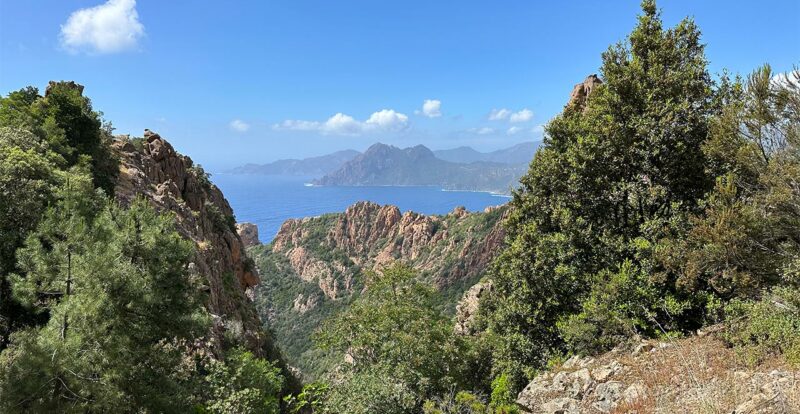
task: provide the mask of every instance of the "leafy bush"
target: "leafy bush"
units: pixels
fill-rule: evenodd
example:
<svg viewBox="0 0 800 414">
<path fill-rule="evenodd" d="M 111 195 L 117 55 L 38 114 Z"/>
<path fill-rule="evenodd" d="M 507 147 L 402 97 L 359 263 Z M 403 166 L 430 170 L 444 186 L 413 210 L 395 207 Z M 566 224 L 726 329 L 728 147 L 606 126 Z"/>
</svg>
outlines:
<svg viewBox="0 0 800 414">
<path fill-rule="evenodd" d="M 431 300 L 433 292 L 432 288 L 417 281 L 414 271 L 401 264 L 395 264 L 371 276 L 366 292 L 345 312 L 324 323 L 315 339 L 321 348 L 333 352 L 349 362 L 343 362 L 331 374 L 330 382 L 337 385 L 331 389 L 327 403 L 333 411 L 341 414 L 354 413 L 409 413 L 418 411 L 426 399 L 441 394 L 460 383 L 461 376 L 458 358 L 463 347 L 458 338 L 452 335 L 452 328 L 446 319 L 435 308 Z"/>
<path fill-rule="evenodd" d="M 304 386 L 301 392 L 295 395 L 287 395 L 284 399 L 288 412 L 292 414 L 304 414 L 324 411 L 326 397 L 330 388 L 326 383 L 312 382 Z"/>
<path fill-rule="evenodd" d="M 751 364 L 757 364 L 770 357 L 783 355 L 788 362 L 796 367 L 800 367 L 800 288 L 780 287 L 765 295 L 762 299 L 757 301 L 741 300 L 733 300 L 725 308 L 725 312 L 728 326 L 723 335 L 724 340 L 737 349 L 745 361 Z"/>
<path fill-rule="evenodd" d="M 278 414 L 280 406 L 280 392 L 283 385 L 283 379 L 280 374 L 280 370 L 267 361 L 256 357 L 252 353 L 239 349 L 230 350 L 223 363 L 219 361 L 211 361 L 207 368 L 209 372 L 205 380 L 204 392 L 211 397 L 201 411 L 210 414 Z"/>
</svg>

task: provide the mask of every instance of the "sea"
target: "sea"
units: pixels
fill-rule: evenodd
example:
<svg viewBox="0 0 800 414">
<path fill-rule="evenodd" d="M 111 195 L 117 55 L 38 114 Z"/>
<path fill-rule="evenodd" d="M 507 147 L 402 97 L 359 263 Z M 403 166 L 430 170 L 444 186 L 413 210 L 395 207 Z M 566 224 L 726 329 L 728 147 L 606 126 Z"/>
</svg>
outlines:
<svg viewBox="0 0 800 414">
<path fill-rule="evenodd" d="M 273 239 L 283 222 L 288 219 L 318 216 L 326 213 L 343 212 L 349 206 L 359 201 L 369 201 L 384 205 L 388 204 L 397 206 L 401 211 L 412 211 L 425 214 L 446 214 L 461 205 L 470 211 L 483 211 L 486 207 L 500 205 L 509 201 L 510 197 L 493 193 L 443 190 L 437 187 L 417 186 L 313 186 L 309 184 L 313 177 L 248 175 L 218 173 L 212 175 L 211 180 L 220 188 L 231 205 L 238 222 L 252 222 L 259 227 L 259 237 L 263 243 L 268 243 Z"/>
</svg>

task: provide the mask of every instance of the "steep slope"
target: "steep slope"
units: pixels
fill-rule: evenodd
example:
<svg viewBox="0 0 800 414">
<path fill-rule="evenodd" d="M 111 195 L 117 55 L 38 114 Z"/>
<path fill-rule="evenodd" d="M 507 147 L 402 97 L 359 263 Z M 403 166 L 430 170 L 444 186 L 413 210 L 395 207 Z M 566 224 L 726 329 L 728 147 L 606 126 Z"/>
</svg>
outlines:
<svg viewBox="0 0 800 414">
<path fill-rule="evenodd" d="M 254 287 L 258 284 L 259 278 L 253 262 L 247 257 L 244 246 L 235 229 L 232 209 L 219 189 L 208 181 L 208 177 L 189 157 L 178 154 L 169 143 L 157 134 L 147 131 L 140 150 L 126 138 L 114 142 L 113 148 L 120 160 L 120 172 L 114 195 L 125 206 L 138 197 L 143 197 L 159 210 L 174 213 L 178 232 L 196 244 L 195 260 L 190 265 L 190 270 L 203 279 L 204 290 L 207 294 L 206 305 L 214 319 L 214 323 L 210 347 L 215 351 L 227 346 L 242 345 L 258 354 L 274 358 L 278 356 L 269 337 L 263 329 L 251 299 Z"/>
<path fill-rule="evenodd" d="M 238 174 L 283 175 L 289 175 L 319 177 L 339 169 L 345 163 L 351 160 L 360 154 L 357 150 L 344 150 L 321 156 L 302 159 L 287 159 L 275 161 L 267 164 L 247 164 L 230 170 L 229 173 Z"/>
<path fill-rule="evenodd" d="M 367 151 L 346 163 L 339 169 L 315 181 L 319 185 L 361 186 L 380 185 L 403 185 L 436 186 L 452 190 L 491 191 L 506 193 L 517 184 L 518 179 L 526 170 L 526 164 L 513 165 L 483 162 L 477 162 L 466 164 L 448 162 L 437 158 L 433 152 L 423 145 L 402 149 L 389 145 L 377 143 L 370 147 Z"/>
<path fill-rule="evenodd" d="M 464 146 L 452 149 L 434 151 L 435 156 L 440 159 L 451 162 L 458 163 L 489 162 L 507 164 L 525 164 L 529 163 L 540 143 L 538 142 L 525 142 L 510 147 L 486 153 L 479 152 L 470 147 Z"/>
<path fill-rule="evenodd" d="M 445 216 L 428 216 L 411 212 L 401 213 L 396 206 L 382 206 L 367 202 L 359 202 L 341 213 L 287 221 L 271 244 L 250 249 L 265 281 L 256 289 L 256 301 L 259 311 L 278 339 L 279 346 L 286 351 L 290 361 L 312 378 L 324 369 L 327 363 L 323 355 L 313 349 L 310 336 L 321 321 L 345 308 L 363 289 L 364 271 L 377 270 L 395 261 L 403 261 L 421 272 L 423 278 L 432 282 L 440 291 L 440 306 L 451 313 L 462 293 L 479 279 L 499 248 L 504 236 L 500 222 L 506 207 L 491 208 L 481 213 L 471 213 L 460 208 Z"/>
</svg>

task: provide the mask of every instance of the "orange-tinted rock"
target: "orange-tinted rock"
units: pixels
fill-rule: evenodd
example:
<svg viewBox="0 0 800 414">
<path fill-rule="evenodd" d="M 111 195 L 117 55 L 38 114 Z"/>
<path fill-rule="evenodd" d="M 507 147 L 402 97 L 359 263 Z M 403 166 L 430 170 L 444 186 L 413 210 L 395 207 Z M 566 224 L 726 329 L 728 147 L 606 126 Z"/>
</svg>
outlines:
<svg viewBox="0 0 800 414">
<path fill-rule="evenodd" d="M 204 278 L 205 289 L 209 294 L 206 304 L 211 314 L 219 319 L 214 325 L 214 333 L 219 344 L 226 327 L 235 327 L 238 333 L 240 324 L 242 338 L 254 350 L 259 349 L 266 339 L 247 291 L 259 282 L 258 272 L 246 256 L 244 243 L 233 229 L 219 223 L 218 216 L 232 216 L 232 209 L 220 190 L 203 177 L 189 157 L 178 154 L 168 142 L 152 131 L 148 135 L 143 151 L 139 151 L 126 140 L 115 141 L 112 146 L 120 160 L 120 172 L 115 190 L 116 199 L 123 205 L 129 204 L 137 197 L 145 197 L 157 210 L 175 213 L 177 231 L 198 246 L 190 269 Z"/>
<path fill-rule="evenodd" d="M 591 74 L 584 81 L 575 85 L 571 94 L 567 107 L 575 105 L 581 108 L 583 108 L 589 95 L 599 85 L 603 83 L 601 79 L 595 74 Z"/>
</svg>

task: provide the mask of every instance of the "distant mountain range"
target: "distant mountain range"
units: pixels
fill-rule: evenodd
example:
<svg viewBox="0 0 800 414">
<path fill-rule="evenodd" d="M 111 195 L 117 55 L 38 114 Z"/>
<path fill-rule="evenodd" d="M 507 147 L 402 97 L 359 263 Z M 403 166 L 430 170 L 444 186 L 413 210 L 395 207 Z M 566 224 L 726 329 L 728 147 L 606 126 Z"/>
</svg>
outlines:
<svg viewBox="0 0 800 414">
<path fill-rule="evenodd" d="M 404 149 L 380 143 L 372 145 L 363 154 L 353 150 L 347 150 L 313 158 L 280 160 L 267 164 L 248 164 L 228 171 L 237 174 L 289 175 L 320 177 L 312 182 L 318 185 L 355 186 L 390 185 L 405 185 L 438 186 L 450 190 L 486 191 L 505 193 L 517 185 L 518 180 L 525 172 L 538 146 L 538 142 L 526 142 L 508 148 L 486 153 L 465 146 L 452 149 L 432 151 L 422 144 Z"/>
<path fill-rule="evenodd" d="M 343 164 L 361 154 L 354 150 L 343 150 L 326 155 L 302 159 L 285 159 L 266 164 L 247 164 L 233 169 L 228 172 L 238 174 L 284 175 L 290 175 L 319 177 L 334 171 L 341 167 Z"/>
<path fill-rule="evenodd" d="M 517 184 L 518 180 L 527 170 L 527 163 L 505 163 L 480 161 L 467 163 L 461 163 L 446 161 L 437 157 L 434 152 L 422 145 L 402 149 L 389 145 L 379 143 L 373 145 L 362 154 L 345 163 L 341 168 L 314 181 L 315 185 L 357 186 L 400 185 L 440 186 L 445 189 L 454 190 L 485 191 L 507 193 Z"/>
<path fill-rule="evenodd" d="M 524 142 L 511 147 L 487 153 L 480 152 L 470 147 L 464 146 L 452 149 L 432 151 L 436 157 L 443 160 L 457 163 L 488 162 L 511 164 L 528 164 L 531 160 L 539 144 L 538 142 Z"/>
</svg>

